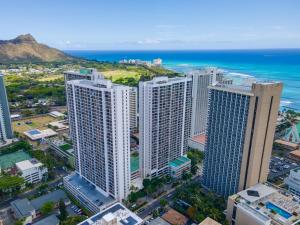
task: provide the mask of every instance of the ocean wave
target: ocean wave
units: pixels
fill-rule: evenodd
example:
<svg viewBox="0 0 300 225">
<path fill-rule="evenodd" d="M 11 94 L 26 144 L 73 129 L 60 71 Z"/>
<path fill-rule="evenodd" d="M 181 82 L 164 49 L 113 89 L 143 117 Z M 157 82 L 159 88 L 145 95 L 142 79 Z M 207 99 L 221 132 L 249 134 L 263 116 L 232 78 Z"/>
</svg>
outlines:
<svg viewBox="0 0 300 225">
<path fill-rule="evenodd" d="M 285 100 L 281 100 L 280 103 L 281 105 L 285 106 L 289 105 L 293 103 L 292 101 Z"/>
<path fill-rule="evenodd" d="M 254 76 L 247 74 L 240 73 L 234 72 L 229 72 L 228 75 L 231 76 L 239 77 L 248 78 L 254 78 Z"/>
</svg>

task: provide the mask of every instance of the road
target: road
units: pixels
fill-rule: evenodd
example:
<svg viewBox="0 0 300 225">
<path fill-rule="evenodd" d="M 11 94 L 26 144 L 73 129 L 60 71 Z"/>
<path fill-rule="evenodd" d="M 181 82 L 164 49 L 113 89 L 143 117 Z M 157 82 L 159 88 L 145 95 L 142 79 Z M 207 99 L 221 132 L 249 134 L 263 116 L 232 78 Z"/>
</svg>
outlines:
<svg viewBox="0 0 300 225">
<path fill-rule="evenodd" d="M 20 195 L 11 198 L 4 201 L 1 201 L 0 206 L 0 210 L 4 208 L 6 208 L 10 206 L 10 202 L 11 202 L 17 199 L 24 198 L 29 198 L 37 194 L 41 190 L 38 190 L 39 185 L 30 190 L 19 194 Z M 58 184 L 62 182 L 62 178 L 68 173 L 63 174 L 61 173 L 56 179 L 48 182 L 48 187 L 49 189 L 54 188 L 58 186 Z"/>
<path fill-rule="evenodd" d="M 173 201 L 176 192 L 175 188 L 170 189 L 168 192 L 163 195 L 162 195 L 158 198 L 150 202 L 145 206 L 140 209 L 136 212 L 139 217 L 143 219 L 144 219 L 151 214 L 152 214 L 153 211 L 160 206 L 160 201 L 161 199 L 165 199 L 169 202 Z M 197 176 L 192 179 L 194 181 L 201 181 L 201 176 Z"/>
</svg>

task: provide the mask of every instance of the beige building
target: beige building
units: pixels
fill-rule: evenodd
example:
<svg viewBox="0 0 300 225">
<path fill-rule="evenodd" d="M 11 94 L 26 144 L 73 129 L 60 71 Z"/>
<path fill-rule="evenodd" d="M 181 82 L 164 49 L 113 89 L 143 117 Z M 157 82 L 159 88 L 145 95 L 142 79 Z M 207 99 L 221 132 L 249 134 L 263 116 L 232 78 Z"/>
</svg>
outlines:
<svg viewBox="0 0 300 225">
<path fill-rule="evenodd" d="M 228 196 L 258 183 L 265 182 L 267 179 L 276 123 L 280 101 L 280 97 L 282 89 L 282 83 L 272 82 L 256 82 L 249 85 L 243 86 L 220 84 L 210 87 L 210 101 L 207 132 L 206 134 L 207 138 L 205 149 L 206 152 L 204 166 L 204 185 L 213 191 L 223 196 Z"/>
<path fill-rule="evenodd" d="M 229 197 L 227 205 L 226 217 L 230 225 L 294 225 L 299 224 L 300 220 L 300 200 L 294 196 L 288 193 L 284 190 L 278 189 L 268 184 L 256 184 L 256 185 Z"/>
<path fill-rule="evenodd" d="M 206 218 L 206 219 L 202 221 L 199 225 L 222 225 L 209 217 Z"/>
</svg>

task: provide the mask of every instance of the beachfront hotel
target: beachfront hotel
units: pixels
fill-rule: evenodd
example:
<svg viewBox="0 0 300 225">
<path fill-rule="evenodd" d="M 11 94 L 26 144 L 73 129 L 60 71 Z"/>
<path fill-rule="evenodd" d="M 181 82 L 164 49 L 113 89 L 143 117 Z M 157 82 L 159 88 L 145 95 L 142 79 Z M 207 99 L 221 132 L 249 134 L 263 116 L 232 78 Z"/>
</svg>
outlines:
<svg viewBox="0 0 300 225">
<path fill-rule="evenodd" d="M 130 88 L 126 86 L 115 84 L 108 80 L 99 77 L 92 80 L 75 80 L 67 81 L 66 87 L 70 128 L 70 132 L 73 143 L 76 173 L 64 179 L 65 185 L 70 192 L 85 191 L 85 193 L 76 193 L 86 200 L 85 202 L 91 201 L 91 203 L 88 207 L 93 208 L 97 205 L 102 207 L 105 202 L 113 198 L 119 201 L 125 199 L 129 193 L 130 183 L 130 113 L 129 108 Z M 95 198 L 93 202 L 86 196 L 96 190 L 100 192 L 90 197 Z M 94 197 L 97 195 L 101 196 L 98 198 Z M 85 184 L 86 188 L 81 187 Z M 92 188 L 92 191 L 86 191 Z"/>
<path fill-rule="evenodd" d="M 268 173 L 277 116 L 279 108 L 282 83 L 272 82 L 257 82 L 244 86 L 220 84 L 209 87 L 210 93 L 207 131 L 206 136 L 204 168 L 203 184 L 209 189 L 222 196 L 228 196 L 238 192 L 256 184 L 266 181 Z"/>
<path fill-rule="evenodd" d="M 167 78 L 169 77 L 156 77 L 152 81 L 140 82 L 139 87 L 139 117 L 140 139 L 140 170 L 142 178 L 161 176 L 169 173 L 169 163 L 174 160 L 186 154 L 187 148 L 187 142 L 191 132 L 192 90 L 192 79 L 185 77 Z"/>
<path fill-rule="evenodd" d="M 279 189 L 266 183 L 267 184 L 257 184 L 229 197 L 227 203 L 226 218 L 230 225 L 294 225 L 299 224 L 300 220 L 300 199 L 294 196 L 283 189 Z"/>
<path fill-rule="evenodd" d="M 13 133 L 11 123 L 9 108 L 6 90 L 4 82 L 4 77 L 0 72 L 0 146 L 7 144 L 13 137 Z"/>
</svg>

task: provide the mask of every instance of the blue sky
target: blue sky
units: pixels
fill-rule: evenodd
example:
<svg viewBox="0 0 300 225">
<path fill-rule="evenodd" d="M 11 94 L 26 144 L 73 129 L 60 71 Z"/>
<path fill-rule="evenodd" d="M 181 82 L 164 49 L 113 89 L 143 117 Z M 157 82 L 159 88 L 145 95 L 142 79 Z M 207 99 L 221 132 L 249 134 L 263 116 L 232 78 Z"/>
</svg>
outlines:
<svg viewBox="0 0 300 225">
<path fill-rule="evenodd" d="M 202 49 L 279 48 L 300 48 L 300 0 L 294 0 L 155 0 L 41 0 L 0 0 L 0 39 L 11 39 L 20 34 L 31 33 L 38 41 L 60 49 L 84 49 L 89 50 L 116 49 Z"/>
</svg>

